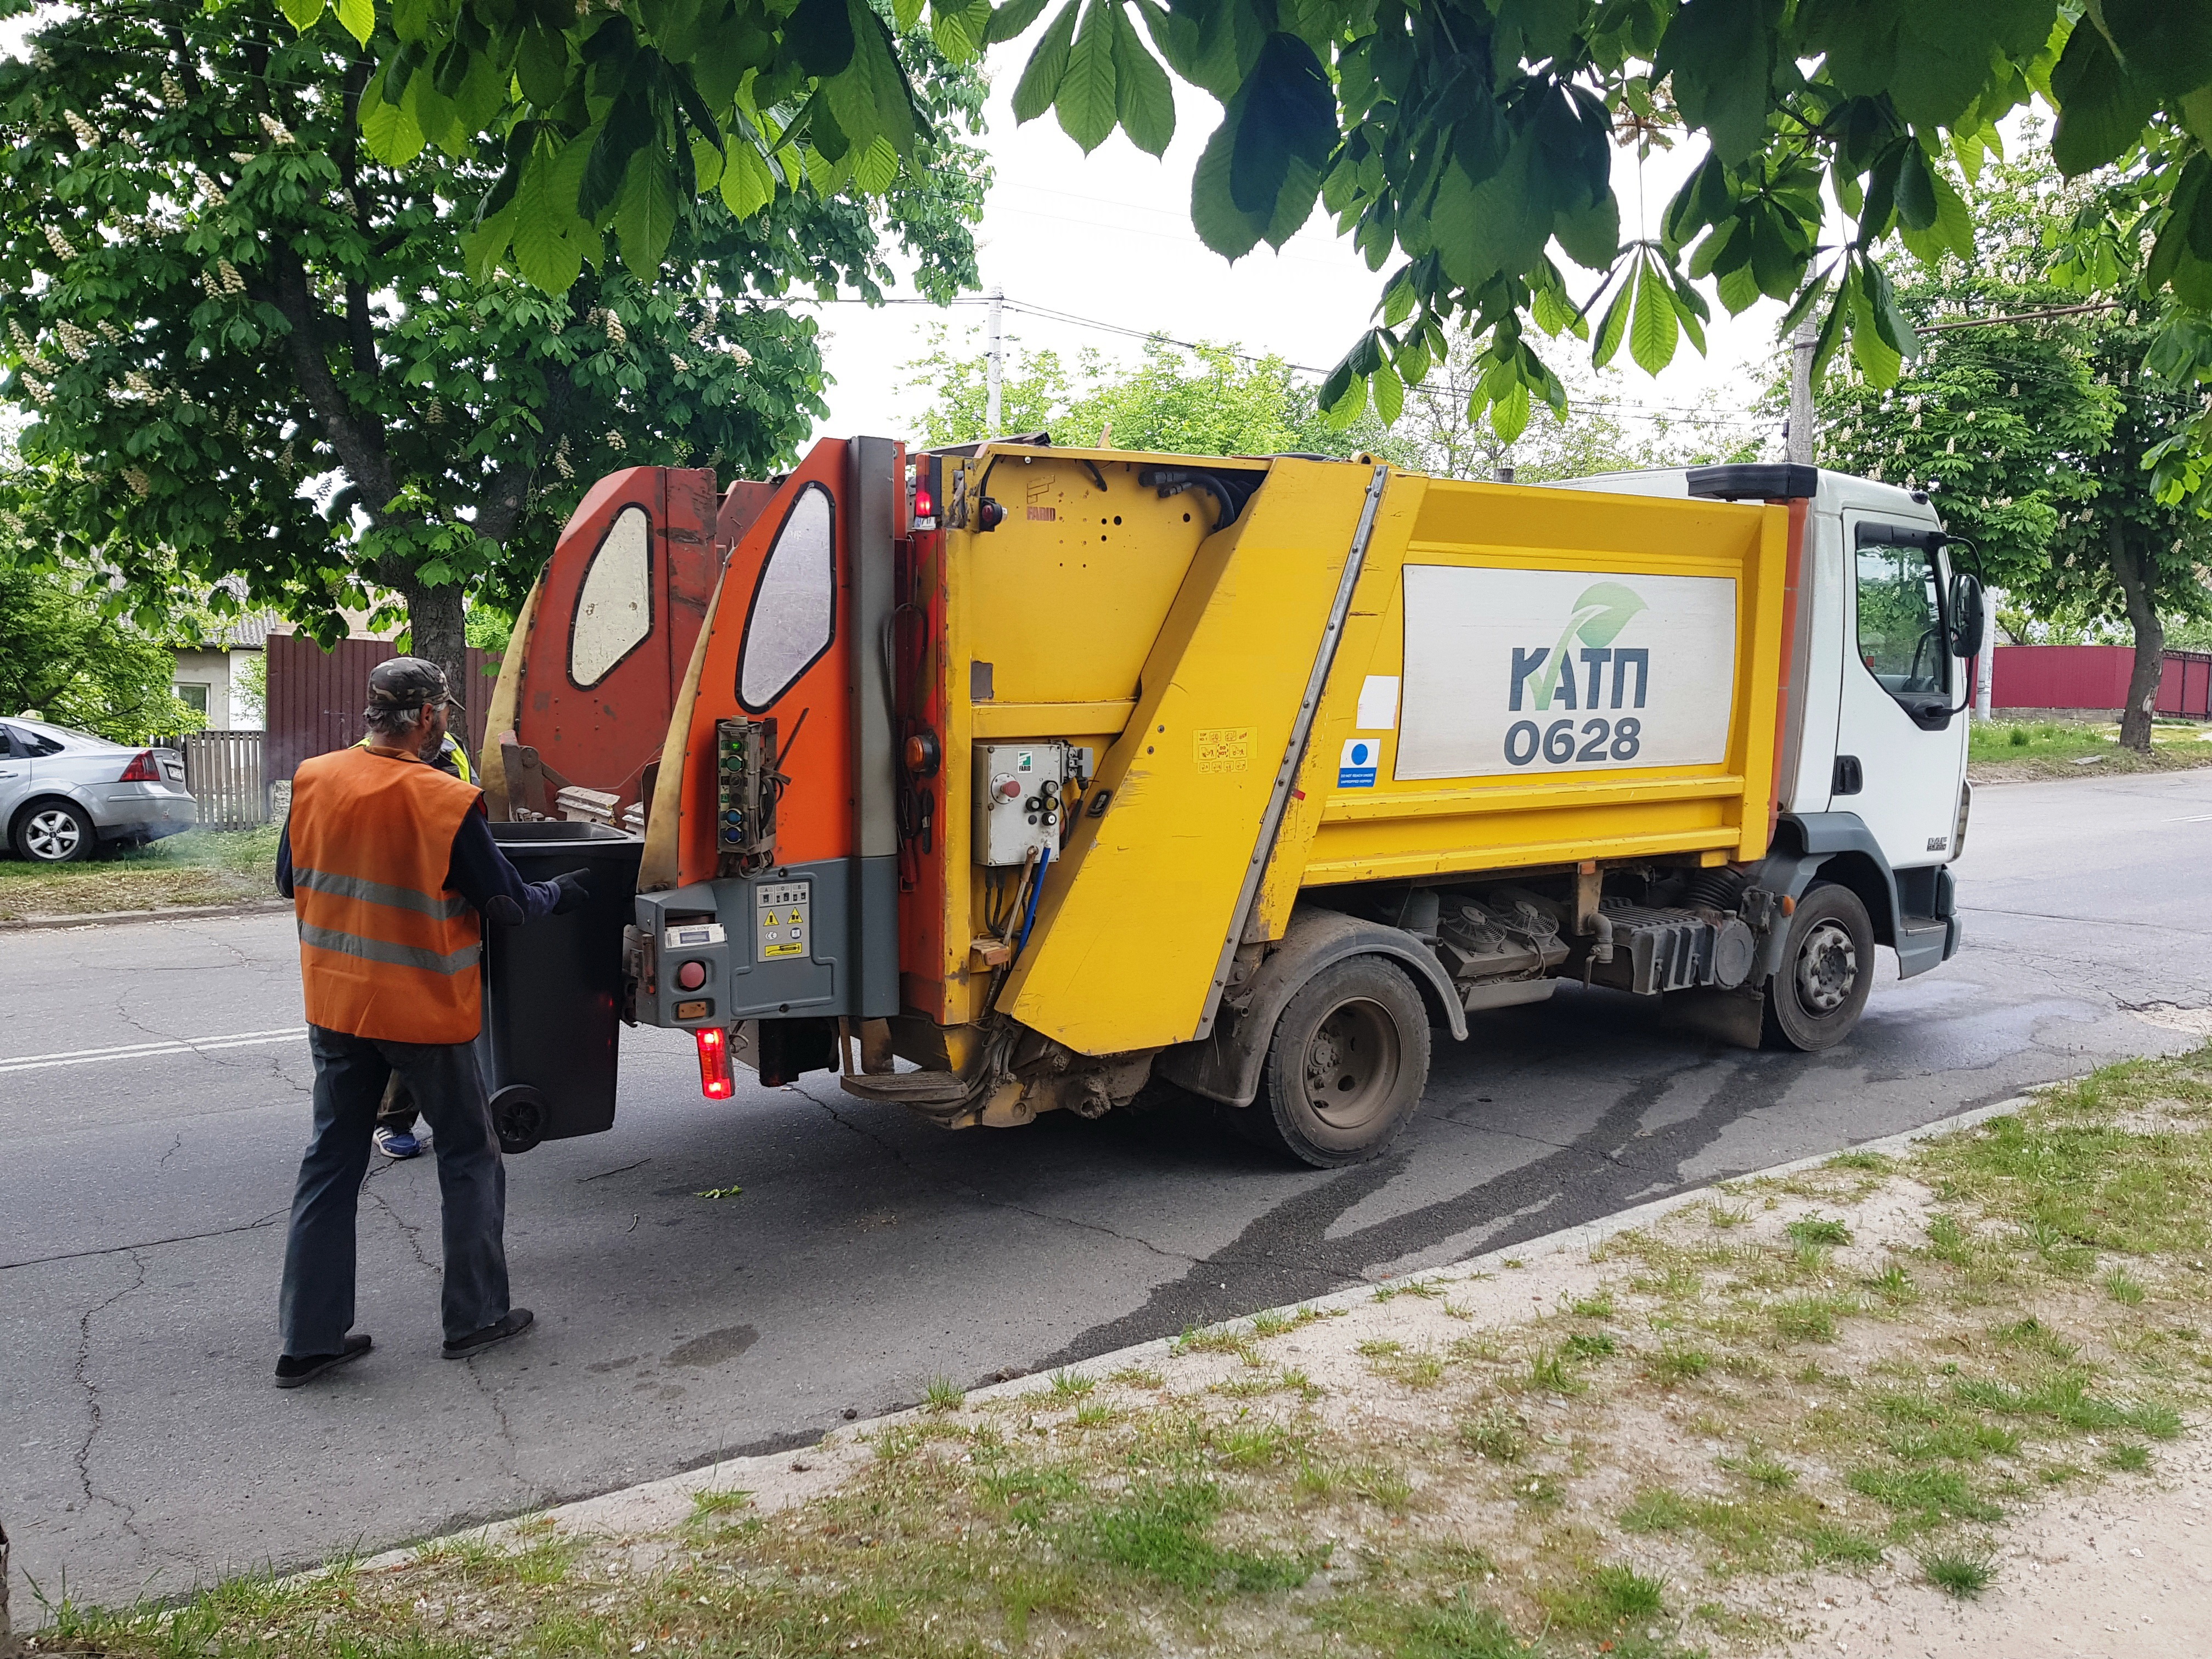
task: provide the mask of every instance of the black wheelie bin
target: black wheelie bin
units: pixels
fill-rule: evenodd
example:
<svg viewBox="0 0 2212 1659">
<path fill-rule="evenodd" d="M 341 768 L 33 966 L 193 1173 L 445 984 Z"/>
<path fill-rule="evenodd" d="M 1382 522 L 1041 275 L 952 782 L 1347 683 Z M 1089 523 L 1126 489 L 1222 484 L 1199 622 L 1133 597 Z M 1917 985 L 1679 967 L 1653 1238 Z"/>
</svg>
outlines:
<svg viewBox="0 0 2212 1659">
<path fill-rule="evenodd" d="M 544 1140 L 603 1132 L 612 1127 L 616 1108 L 620 1013 L 625 990 L 623 967 L 623 929 L 632 920 L 642 839 L 598 824 L 571 822 L 493 822 L 496 844 L 527 880 L 542 883 L 571 869 L 586 871 L 592 896 L 582 908 L 513 928 L 487 919 L 484 929 L 483 1024 L 475 1046 L 503 1152 L 520 1153 Z"/>
</svg>

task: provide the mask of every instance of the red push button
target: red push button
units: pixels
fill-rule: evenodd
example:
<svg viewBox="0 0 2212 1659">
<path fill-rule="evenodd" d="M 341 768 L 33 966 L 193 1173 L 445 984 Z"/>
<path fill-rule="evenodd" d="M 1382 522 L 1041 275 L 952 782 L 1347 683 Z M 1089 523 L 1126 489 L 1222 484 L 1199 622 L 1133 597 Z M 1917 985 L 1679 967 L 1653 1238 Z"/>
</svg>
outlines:
<svg viewBox="0 0 2212 1659">
<path fill-rule="evenodd" d="M 677 986 L 682 990 L 691 991 L 699 989 L 705 984 L 708 975 L 707 965 L 702 962 L 695 960 L 684 962 L 677 967 L 674 976 Z"/>
</svg>

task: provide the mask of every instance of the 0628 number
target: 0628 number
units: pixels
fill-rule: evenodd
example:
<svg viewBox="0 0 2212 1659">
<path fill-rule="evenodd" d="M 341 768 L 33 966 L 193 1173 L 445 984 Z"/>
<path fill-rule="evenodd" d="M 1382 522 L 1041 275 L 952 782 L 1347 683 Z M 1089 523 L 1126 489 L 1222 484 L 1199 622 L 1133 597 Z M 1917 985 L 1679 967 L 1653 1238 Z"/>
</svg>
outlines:
<svg viewBox="0 0 2212 1659">
<path fill-rule="evenodd" d="M 1544 729 L 1530 720 L 1517 722 L 1509 728 L 1504 738 L 1504 757 L 1515 767 L 1531 765 L 1540 752 L 1549 763 L 1627 762 L 1636 759 L 1640 750 L 1641 722 L 1632 715 L 1614 723 L 1596 717 L 1582 723 L 1580 747 L 1574 720 L 1562 718 Z"/>
</svg>

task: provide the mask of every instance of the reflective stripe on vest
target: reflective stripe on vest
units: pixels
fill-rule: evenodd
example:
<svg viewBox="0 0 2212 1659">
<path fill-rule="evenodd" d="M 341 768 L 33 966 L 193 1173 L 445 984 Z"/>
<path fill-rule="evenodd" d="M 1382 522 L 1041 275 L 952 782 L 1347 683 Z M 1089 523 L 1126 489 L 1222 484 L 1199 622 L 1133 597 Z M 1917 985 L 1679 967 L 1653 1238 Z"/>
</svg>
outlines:
<svg viewBox="0 0 2212 1659">
<path fill-rule="evenodd" d="M 307 1018 L 314 1024 L 366 1037 L 418 1043 L 454 1043 L 472 1040 L 480 1026 L 480 927 L 472 906 L 446 888 L 455 834 L 480 797 L 476 788 L 418 761 L 354 749 L 313 758 L 295 775 L 289 832 Z"/>
</svg>

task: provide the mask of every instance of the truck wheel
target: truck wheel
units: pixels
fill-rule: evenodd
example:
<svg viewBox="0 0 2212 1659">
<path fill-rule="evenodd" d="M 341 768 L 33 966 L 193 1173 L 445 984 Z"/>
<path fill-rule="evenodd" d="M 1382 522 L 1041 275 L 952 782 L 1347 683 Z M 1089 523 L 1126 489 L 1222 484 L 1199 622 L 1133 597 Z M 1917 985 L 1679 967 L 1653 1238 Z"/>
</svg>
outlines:
<svg viewBox="0 0 2212 1659">
<path fill-rule="evenodd" d="M 1768 984 L 1764 1021 L 1764 1047 L 1818 1053 L 1841 1040 L 1858 1022 L 1870 991 L 1875 963 L 1875 941 L 1870 921 L 1863 902 L 1848 886 L 1816 881 L 1801 899 L 1791 919 L 1782 967 Z"/>
<path fill-rule="evenodd" d="M 1377 957 L 1355 957 L 1325 968 L 1296 994 L 1278 1020 L 1264 1066 L 1260 1097 L 1235 1116 L 1247 1136 L 1317 1168 L 1336 1168 L 1379 1155 L 1403 1127 L 1425 1091 L 1430 1054 L 1430 1030 L 1423 1000 L 1404 971 Z"/>
</svg>

